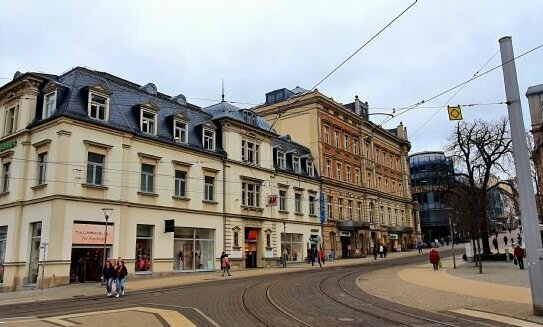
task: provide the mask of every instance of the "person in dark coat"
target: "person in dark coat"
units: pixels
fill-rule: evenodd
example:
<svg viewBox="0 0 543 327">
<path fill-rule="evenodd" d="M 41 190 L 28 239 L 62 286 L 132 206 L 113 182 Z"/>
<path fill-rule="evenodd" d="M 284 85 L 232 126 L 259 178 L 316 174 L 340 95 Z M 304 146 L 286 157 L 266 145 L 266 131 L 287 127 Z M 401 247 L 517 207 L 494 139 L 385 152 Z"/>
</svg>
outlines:
<svg viewBox="0 0 543 327">
<path fill-rule="evenodd" d="M 514 256 L 517 261 L 518 265 L 521 270 L 525 269 L 524 268 L 523 258 L 525 257 L 525 254 L 523 250 L 520 246 L 521 245 L 517 245 L 514 250 Z"/>
<path fill-rule="evenodd" d="M 438 252 L 436 248 L 435 247 L 430 251 L 429 258 L 431 263 L 432 263 L 434 271 L 439 269 L 439 265 L 440 257 Z"/>
<path fill-rule="evenodd" d="M 118 297 L 121 295 L 125 295 L 125 283 L 127 274 L 127 270 L 125 265 L 124 264 L 124 260 L 123 262 L 122 260 L 118 262 L 116 269 L 116 297 Z"/>
<path fill-rule="evenodd" d="M 102 270 L 102 277 L 104 281 L 106 284 L 107 296 L 111 298 L 112 289 L 112 285 L 116 278 L 116 271 L 112 264 L 110 260 L 108 260 Z"/>
<path fill-rule="evenodd" d="M 499 254 L 499 250 L 497 238 L 494 238 L 492 242 L 495 249 Z"/>
<path fill-rule="evenodd" d="M 503 239 L 505 244 L 506 247 L 508 243 L 508 237 L 505 235 Z"/>
<path fill-rule="evenodd" d="M 386 243 L 383 247 L 383 253 L 385 259 L 387 256 L 388 249 L 388 245 Z"/>
</svg>

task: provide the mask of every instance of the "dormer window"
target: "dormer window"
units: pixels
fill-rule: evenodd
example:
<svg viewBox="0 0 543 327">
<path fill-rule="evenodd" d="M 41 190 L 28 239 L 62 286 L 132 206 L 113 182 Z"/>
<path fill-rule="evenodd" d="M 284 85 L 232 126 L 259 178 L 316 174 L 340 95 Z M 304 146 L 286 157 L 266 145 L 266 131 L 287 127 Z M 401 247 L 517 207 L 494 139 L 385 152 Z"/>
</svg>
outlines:
<svg viewBox="0 0 543 327">
<path fill-rule="evenodd" d="M 204 128 L 203 133 L 203 145 L 204 149 L 210 150 L 214 150 L 215 148 L 215 131 L 211 129 L 207 128 Z"/>
<path fill-rule="evenodd" d="M 88 113 L 89 117 L 95 119 L 99 120 L 106 121 L 108 117 L 108 112 L 109 98 L 90 92 L 89 96 L 90 100 L 89 102 Z"/>
<path fill-rule="evenodd" d="M 140 127 L 142 132 L 153 135 L 156 135 L 156 123 L 157 117 L 156 113 L 142 109 L 141 111 L 140 122 Z"/>
<path fill-rule="evenodd" d="M 300 157 L 293 155 L 292 158 L 292 167 L 294 172 L 298 173 L 302 172 L 300 170 Z"/>
<path fill-rule="evenodd" d="M 188 132 L 187 123 L 183 121 L 178 120 L 174 120 L 174 130 L 173 132 L 175 141 L 177 142 L 186 143 L 188 142 Z"/>
<path fill-rule="evenodd" d="M 55 91 L 45 95 L 44 100 L 42 118 L 45 119 L 51 117 L 54 113 L 56 109 L 56 98 L 57 92 Z"/>
<path fill-rule="evenodd" d="M 286 167 L 286 156 L 284 151 L 278 150 L 277 153 L 277 166 L 281 169 L 285 169 Z"/>
<path fill-rule="evenodd" d="M 255 125 L 256 127 L 256 115 L 252 112 L 248 110 L 244 111 L 243 112 L 243 118 L 245 122 L 251 125 Z"/>
<path fill-rule="evenodd" d="M 308 159 L 306 162 L 306 171 L 308 175 L 309 176 L 313 177 L 314 175 L 314 169 L 312 160 Z"/>
</svg>

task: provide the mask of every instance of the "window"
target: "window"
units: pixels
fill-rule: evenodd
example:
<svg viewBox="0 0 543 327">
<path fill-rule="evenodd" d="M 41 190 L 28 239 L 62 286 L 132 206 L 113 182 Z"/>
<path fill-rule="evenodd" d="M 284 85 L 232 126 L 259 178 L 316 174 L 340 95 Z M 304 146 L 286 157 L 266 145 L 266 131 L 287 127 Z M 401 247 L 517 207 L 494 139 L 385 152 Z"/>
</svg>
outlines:
<svg viewBox="0 0 543 327">
<path fill-rule="evenodd" d="M 100 154 L 90 152 L 88 153 L 87 170 L 87 174 L 86 183 L 94 185 L 102 185 L 103 181 L 103 171 L 105 156 Z"/>
<path fill-rule="evenodd" d="M 297 173 L 300 173 L 300 158 L 297 156 L 292 156 L 292 163 L 293 171 Z"/>
<path fill-rule="evenodd" d="M 369 155 L 370 146 L 369 143 L 365 143 L 366 158 L 367 158 L 371 157 Z"/>
<path fill-rule="evenodd" d="M 382 190 L 381 177 L 382 176 L 378 176 L 377 179 L 377 189 Z"/>
<path fill-rule="evenodd" d="M 315 196 L 310 195 L 309 198 L 309 215 L 315 215 L 316 209 L 315 211 L 316 200 Z"/>
<path fill-rule="evenodd" d="M 385 211 L 384 206 L 380 206 L 380 220 L 381 224 L 384 224 L 385 222 Z"/>
<path fill-rule="evenodd" d="M 388 192 L 389 190 L 388 178 L 385 178 L 385 191 Z"/>
<path fill-rule="evenodd" d="M 332 177 L 331 171 L 331 167 L 332 163 L 331 159 L 326 159 L 326 174 L 328 177 Z"/>
<path fill-rule="evenodd" d="M 214 257 L 215 230 L 213 229 L 179 227 L 175 227 L 173 235 L 174 242 L 173 251 L 173 269 L 177 271 L 187 271 L 210 270 L 214 269 L 213 265 Z M 238 244 L 236 240 L 237 235 L 235 230 L 234 235 L 234 244 Z"/>
<path fill-rule="evenodd" d="M 398 210 L 396 209 L 394 209 L 394 215 L 395 225 L 398 225 Z"/>
<path fill-rule="evenodd" d="M 154 225 L 142 225 L 138 224 L 136 234 L 135 268 L 135 272 L 141 272 L 152 271 L 152 257 L 153 243 Z"/>
<path fill-rule="evenodd" d="M 368 172 L 367 175 L 367 185 L 368 187 L 372 187 L 372 176 L 371 172 Z"/>
<path fill-rule="evenodd" d="M 346 151 L 349 151 L 350 149 L 350 138 L 349 134 L 344 134 L 344 147 Z"/>
<path fill-rule="evenodd" d="M 188 174 L 184 171 L 179 170 L 175 170 L 175 196 L 180 197 L 186 197 L 186 174 Z"/>
<path fill-rule="evenodd" d="M 141 131 L 145 133 L 155 135 L 156 133 L 156 117 L 157 117 L 156 113 L 144 110 L 141 110 Z"/>
<path fill-rule="evenodd" d="M 204 200 L 209 201 L 214 201 L 214 186 L 215 178 L 210 176 L 205 176 L 204 187 L 204 191 L 205 195 Z"/>
<path fill-rule="evenodd" d="M 359 139 L 355 137 L 353 137 L 353 150 L 354 154 L 359 155 L 360 155 Z"/>
<path fill-rule="evenodd" d="M 41 185 L 46 184 L 46 177 L 47 157 L 47 152 L 43 152 L 38 155 L 38 168 L 37 185 Z"/>
<path fill-rule="evenodd" d="M 387 224 L 391 225 L 392 223 L 392 212 L 390 206 L 388 209 L 388 217 Z"/>
<path fill-rule="evenodd" d="M 342 220 L 343 220 L 343 199 L 339 198 L 338 201 L 338 211 L 339 219 Z"/>
<path fill-rule="evenodd" d="M 349 220 L 352 220 L 353 218 L 353 202 L 352 200 L 348 200 L 348 216 Z"/>
<path fill-rule="evenodd" d="M 302 254 L 303 252 L 303 234 L 281 233 L 281 255 L 286 249 L 287 255 L 287 261 L 302 261 L 304 258 Z"/>
<path fill-rule="evenodd" d="M 2 166 L 2 193 L 4 193 L 9 192 L 10 174 L 10 163 L 8 162 L 9 163 L 4 163 Z"/>
<path fill-rule="evenodd" d="M 256 120 L 257 122 L 256 116 L 255 114 L 247 110 L 245 110 L 244 112 L 243 110 L 243 115 L 244 121 L 251 125 L 255 125 L 256 127 Z"/>
<path fill-rule="evenodd" d="M 360 185 L 360 171 L 359 169 L 355 169 L 355 181 L 356 185 Z"/>
<path fill-rule="evenodd" d="M 402 209 L 400 212 L 401 225 L 404 226 L 406 225 L 405 219 L 404 212 Z"/>
<path fill-rule="evenodd" d="M 203 136 L 203 143 L 204 149 L 210 150 L 214 150 L 215 148 L 214 140 L 215 138 L 215 132 L 212 130 L 208 129 L 204 129 Z"/>
<path fill-rule="evenodd" d="M 348 183 L 349 183 L 353 182 L 351 180 L 351 168 L 350 166 L 346 166 L 346 179 Z"/>
<path fill-rule="evenodd" d="M 253 164 L 258 165 L 259 163 L 259 144 L 256 143 L 251 141 L 246 140 L 242 140 L 242 161 Z"/>
<path fill-rule="evenodd" d="M 6 113 L 5 126 L 5 135 L 9 135 L 15 132 L 16 128 L 16 109 L 17 108 L 13 107 L 8 109 Z"/>
<path fill-rule="evenodd" d="M 314 175 L 314 169 L 312 160 L 307 159 L 306 162 L 306 171 L 308 175 L 309 176 L 313 177 Z"/>
<path fill-rule="evenodd" d="M 357 202 L 357 216 L 359 221 L 363 220 L 362 219 L 362 204 L 361 202 Z"/>
<path fill-rule="evenodd" d="M 29 263 L 28 280 L 28 284 L 33 284 L 37 283 L 38 278 L 40 255 L 40 251 L 42 228 L 42 222 L 35 222 L 30 224 L 31 235 L 30 244 L 30 254 Z"/>
<path fill-rule="evenodd" d="M 266 246 L 268 249 L 271 248 L 271 236 L 268 232 L 266 235 Z"/>
<path fill-rule="evenodd" d="M 379 149 L 376 149 L 375 152 L 375 159 L 376 163 L 380 163 L 380 154 Z"/>
<path fill-rule="evenodd" d="M 250 207 L 260 207 L 260 185 L 253 183 L 247 182 L 243 182 L 242 185 L 242 205 Z"/>
<path fill-rule="evenodd" d="M 143 192 L 154 193 L 155 187 L 154 188 L 155 171 L 155 167 L 154 165 L 146 164 L 142 164 L 141 169 L 141 192 Z"/>
<path fill-rule="evenodd" d="M 234 237 L 233 235 L 234 241 L 234 245 L 232 246 L 236 247 L 239 247 L 239 233 L 238 231 L 234 231 Z"/>
<path fill-rule="evenodd" d="M 42 116 L 43 119 L 45 119 L 51 116 L 52 116 L 55 111 L 56 107 L 56 91 L 45 95 L 44 100 L 44 106 Z"/>
<path fill-rule="evenodd" d="M 374 218 L 375 212 L 375 208 L 373 203 L 371 202 L 370 201 L 369 208 L 369 219 L 370 223 L 374 223 L 375 219 Z"/>
<path fill-rule="evenodd" d="M 391 188 L 392 193 L 396 193 L 396 182 L 394 181 L 392 181 L 392 190 Z"/>
<path fill-rule="evenodd" d="M 177 142 L 186 143 L 188 142 L 188 133 L 187 124 L 188 123 L 176 120 L 174 122 L 174 138 Z"/>
<path fill-rule="evenodd" d="M 287 192 L 284 190 L 280 190 L 279 193 L 279 210 L 284 211 L 288 210 L 287 209 L 287 197 L 286 199 Z"/>
<path fill-rule="evenodd" d="M 340 180 L 341 182 L 342 178 L 342 164 L 338 162 L 337 164 L 336 162 L 336 179 Z"/>
<path fill-rule="evenodd" d="M 285 169 L 286 167 L 286 159 L 285 154 L 283 151 L 279 151 L 278 149 L 277 154 L 277 164 L 280 169 Z"/>
<path fill-rule="evenodd" d="M 324 126 L 324 142 L 327 144 L 331 144 L 330 139 L 330 127 L 328 126 Z"/>
<path fill-rule="evenodd" d="M 340 134 L 339 130 L 335 130 L 334 133 L 334 137 L 335 145 L 338 149 L 340 146 Z"/>
<path fill-rule="evenodd" d="M 0 284 L 4 283 L 3 282 L 4 271 L 5 253 L 7 240 L 7 236 L 8 226 L 0 226 Z"/>
<path fill-rule="evenodd" d="M 108 102 L 108 98 L 92 93 L 90 93 L 90 101 L 88 110 L 88 114 L 90 118 L 101 120 L 106 120 L 107 115 L 106 114 Z"/>
<path fill-rule="evenodd" d="M 327 215 L 329 219 L 333 219 L 333 197 L 331 196 L 327 196 Z"/>
<path fill-rule="evenodd" d="M 302 213 L 302 194 L 298 193 L 296 193 L 295 196 L 295 213 Z"/>
</svg>

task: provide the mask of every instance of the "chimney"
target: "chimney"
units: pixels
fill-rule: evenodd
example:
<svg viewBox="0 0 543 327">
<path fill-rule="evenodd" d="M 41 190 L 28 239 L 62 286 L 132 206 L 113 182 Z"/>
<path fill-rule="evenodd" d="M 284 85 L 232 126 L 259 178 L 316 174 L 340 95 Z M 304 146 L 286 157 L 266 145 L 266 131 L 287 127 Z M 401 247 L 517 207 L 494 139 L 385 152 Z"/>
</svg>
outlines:
<svg viewBox="0 0 543 327">
<path fill-rule="evenodd" d="M 358 96 L 359 95 L 355 95 L 355 99 L 354 103 L 355 107 L 355 113 L 359 115 L 361 114 L 360 102 Z"/>
<path fill-rule="evenodd" d="M 403 126 L 403 122 L 399 122 L 401 123 L 397 126 L 397 136 L 402 139 L 407 139 L 407 129 Z"/>
</svg>

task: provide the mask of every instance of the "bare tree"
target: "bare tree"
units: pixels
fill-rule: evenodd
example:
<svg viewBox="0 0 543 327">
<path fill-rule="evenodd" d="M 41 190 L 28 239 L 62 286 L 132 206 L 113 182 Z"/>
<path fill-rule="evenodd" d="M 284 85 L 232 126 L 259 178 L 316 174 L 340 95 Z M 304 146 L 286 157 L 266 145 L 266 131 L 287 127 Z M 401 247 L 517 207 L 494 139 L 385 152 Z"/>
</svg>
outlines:
<svg viewBox="0 0 543 327">
<path fill-rule="evenodd" d="M 448 152 L 453 158 L 459 171 L 457 174 L 464 177 L 466 185 L 472 190 L 479 190 L 472 193 L 478 204 L 474 209 L 472 219 L 480 231 L 476 236 L 482 238 L 483 252 L 487 254 L 491 253 L 488 235 L 489 235 L 487 214 L 489 194 L 492 189 L 498 186 L 498 184 L 491 185 L 490 180 L 493 175 L 502 175 L 508 173 L 507 164 L 512 153 L 512 143 L 508 128 L 508 122 L 505 118 L 498 121 L 488 121 L 478 120 L 471 122 L 462 122 L 458 123 L 449 138 Z"/>
</svg>

